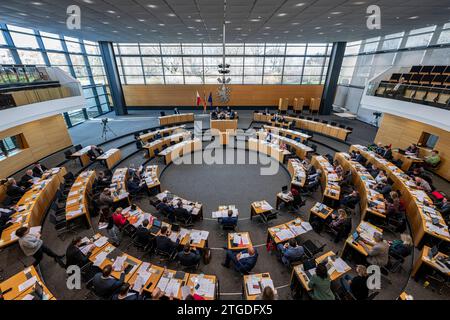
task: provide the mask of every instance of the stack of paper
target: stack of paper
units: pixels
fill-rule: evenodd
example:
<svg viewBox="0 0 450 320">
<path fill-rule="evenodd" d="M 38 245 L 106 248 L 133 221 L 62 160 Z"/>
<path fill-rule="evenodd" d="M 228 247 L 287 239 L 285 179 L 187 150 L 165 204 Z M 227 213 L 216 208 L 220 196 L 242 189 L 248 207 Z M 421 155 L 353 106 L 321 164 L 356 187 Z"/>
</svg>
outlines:
<svg viewBox="0 0 450 320">
<path fill-rule="evenodd" d="M 295 236 L 292 232 L 291 230 L 287 229 L 283 229 L 276 233 L 276 236 L 282 241 L 289 239 L 296 237 Z"/>
<path fill-rule="evenodd" d="M 113 270 L 117 272 L 121 271 L 125 262 L 127 257 L 125 255 L 120 257 L 119 258 L 118 256 L 114 262 L 113 266 Z"/>
</svg>

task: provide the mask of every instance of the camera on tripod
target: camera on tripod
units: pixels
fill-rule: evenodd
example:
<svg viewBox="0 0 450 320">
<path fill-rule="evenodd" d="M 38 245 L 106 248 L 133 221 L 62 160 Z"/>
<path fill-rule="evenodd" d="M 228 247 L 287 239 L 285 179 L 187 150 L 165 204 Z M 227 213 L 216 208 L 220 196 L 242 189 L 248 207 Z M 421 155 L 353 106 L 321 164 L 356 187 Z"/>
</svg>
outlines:
<svg viewBox="0 0 450 320">
<path fill-rule="evenodd" d="M 103 125 L 106 125 L 108 123 L 109 119 L 108 118 L 104 118 L 102 119 L 101 120 Z"/>
</svg>

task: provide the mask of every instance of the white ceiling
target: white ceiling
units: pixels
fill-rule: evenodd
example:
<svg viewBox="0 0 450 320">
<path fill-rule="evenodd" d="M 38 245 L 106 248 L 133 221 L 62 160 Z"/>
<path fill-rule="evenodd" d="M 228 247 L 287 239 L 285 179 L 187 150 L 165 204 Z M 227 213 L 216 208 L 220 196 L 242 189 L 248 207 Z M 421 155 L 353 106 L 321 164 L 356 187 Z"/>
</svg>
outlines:
<svg viewBox="0 0 450 320">
<path fill-rule="evenodd" d="M 450 17 L 450 0 L 349 0 L 227 0 L 227 42 L 319 42 L 352 41 L 424 27 L 433 24 L 442 24 L 448 22 Z M 38 0 L 34 1 L 14 0 L 2 0 L 0 4 L 0 22 L 96 41 L 103 40 L 118 42 L 211 42 L 216 43 L 221 41 L 223 14 L 223 0 Z M 381 7 L 381 30 L 369 30 L 366 26 L 366 9 L 371 3 Z M 65 23 L 67 17 L 66 10 L 68 5 L 78 4 L 81 9 L 81 30 L 68 30 Z"/>
</svg>

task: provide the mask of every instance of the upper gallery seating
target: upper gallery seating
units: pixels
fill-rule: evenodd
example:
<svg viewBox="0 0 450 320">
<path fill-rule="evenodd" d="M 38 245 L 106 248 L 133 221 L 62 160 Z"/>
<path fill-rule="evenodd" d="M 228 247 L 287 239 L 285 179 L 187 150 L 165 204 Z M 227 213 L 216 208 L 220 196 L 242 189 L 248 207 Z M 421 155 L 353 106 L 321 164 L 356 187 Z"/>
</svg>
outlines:
<svg viewBox="0 0 450 320">
<path fill-rule="evenodd" d="M 390 98 L 408 101 L 448 109 L 450 108 L 450 66 L 418 66 L 412 66 L 408 73 L 393 73 L 388 81 L 381 81 L 379 86 L 376 91 L 375 95 Z M 396 87 L 400 83 L 402 85 Z"/>
<path fill-rule="evenodd" d="M 72 95 L 70 89 L 60 85 L 59 81 L 55 81 L 51 80 L 46 72 L 45 68 L 39 68 L 35 66 L 13 65 L 0 65 L 0 110 L 13 107 L 35 103 L 54 99 L 58 99 L 68 97 Z"/>
</svg>

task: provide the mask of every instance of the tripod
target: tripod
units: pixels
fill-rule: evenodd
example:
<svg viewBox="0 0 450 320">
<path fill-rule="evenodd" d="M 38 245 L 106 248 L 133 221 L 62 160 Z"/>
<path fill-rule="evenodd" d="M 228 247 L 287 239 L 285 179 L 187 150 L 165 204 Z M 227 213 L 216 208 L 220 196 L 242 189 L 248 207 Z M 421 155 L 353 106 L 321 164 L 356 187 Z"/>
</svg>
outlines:
<svg viewBox="0 0 450 320">
<path fill-rule="evenodd" d="M 101 136 L 104 141 L 108 140 L 107 139 L 107 133 L 110 132 L 115 136 L 117 136 L 117 134 L 111 129 L 107 123 L 108 122 L 102 121 L 102 134 Z"/>
</svg>

